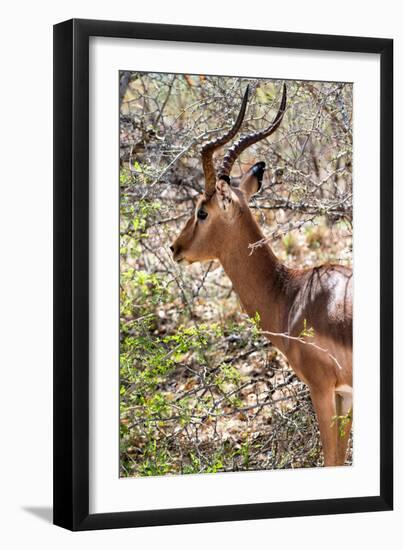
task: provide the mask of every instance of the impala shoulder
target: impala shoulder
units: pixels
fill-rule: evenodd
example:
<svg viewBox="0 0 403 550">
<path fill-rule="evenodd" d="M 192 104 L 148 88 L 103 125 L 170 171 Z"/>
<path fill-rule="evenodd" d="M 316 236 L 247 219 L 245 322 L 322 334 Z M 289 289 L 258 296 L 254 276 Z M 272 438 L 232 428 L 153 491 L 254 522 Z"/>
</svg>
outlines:
<svg viewBox="0 0 403 550">
<path fill-rule="evenodd" d="M 294 277 L 297 289 L 291 300 L 288 318 L 288 326 L 296 331 L 306 319 L 312 326 L 319 328 L 340 323 L 350 325 L 352 321 L 352 272 L 350 268 L 338 265 L 327 264 L 313 268 L 295 272 Z"/>
<path fill-rule="evenodd" d="M 352 271 L 349 267 L 336 264 L 323 264 L 323 265 L 306 270 L 304 280 L 305 289 L 316 294 L 327 293 L 338 292 L 340 288 L 352 287 Z"/>
</svg>

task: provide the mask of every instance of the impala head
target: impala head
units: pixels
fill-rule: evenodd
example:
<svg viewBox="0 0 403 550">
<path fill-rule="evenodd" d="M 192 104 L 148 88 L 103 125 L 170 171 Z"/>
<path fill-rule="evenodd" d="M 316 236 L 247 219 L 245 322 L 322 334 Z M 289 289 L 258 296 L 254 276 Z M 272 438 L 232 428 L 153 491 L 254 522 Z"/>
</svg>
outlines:
<svg viewBox="0 0 403 550">
<path fill-rule="evenodd" d="M 248 204 L 250 197 L 260 190 L 265 166 L 265 162 L 259 162 L 255 164 L 245 173 L 238 188 L 231 186 L 230 173 L 237 158 L 246 148 L 270 135 L 279 127 L 284 114 L 286 103 L 286 88 L 284 84 L 281 103 L 277 114 L 272 123 L 265 129 L 242 137 L 228 150 L 217 173 L 214 168 L 213 157 L 216 150 L 231 140 L 237 134 L 244 119 L 249 93 L 249 85 L 246 89 L 238 116 L 232 128 L 223 136 L 206 144 L 202 149 L 202 162 L 205 180 L 205 191 L 199 198 L 194 212 L 186 223 L 180 234 L 171 246 L 174 260 L 178 262 L 185 260 L 189 262 L 212 260 L 219 258 L 223 249 L 231 239 L 235 239 L 244 219 L 248 219 L 251 215 Z"/>
</svg>

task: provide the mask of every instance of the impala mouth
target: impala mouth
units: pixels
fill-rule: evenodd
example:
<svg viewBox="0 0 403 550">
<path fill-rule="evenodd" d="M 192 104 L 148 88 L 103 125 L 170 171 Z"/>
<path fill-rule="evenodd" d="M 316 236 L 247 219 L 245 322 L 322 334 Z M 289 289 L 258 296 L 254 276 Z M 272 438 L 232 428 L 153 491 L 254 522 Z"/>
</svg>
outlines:
<svg viewBox="0 0 403 550">
<path fill-rule="evenodd" d="M 187 266 L 192 264 L 193 262 L 190 261 L 183 257 L 181 257 L 174 260 L 177 264 L 181 264 L 181 266 Z"/>
<path fill-rule="evenodd" d="M 176 263 L 180 263 L 185 259 L 181 256 L 177 256 L 177 255 L 173 253 L 172 256 L 172 260 Z"/>
</svg>

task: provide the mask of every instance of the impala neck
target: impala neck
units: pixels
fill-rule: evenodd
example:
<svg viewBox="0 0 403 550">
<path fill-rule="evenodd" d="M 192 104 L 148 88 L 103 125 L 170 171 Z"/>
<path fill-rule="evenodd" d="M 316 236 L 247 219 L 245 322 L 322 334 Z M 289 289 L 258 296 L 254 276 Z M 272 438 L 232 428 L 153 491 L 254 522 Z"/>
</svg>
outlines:
<svg viewBox="0 0 403 550">
<path fill-rule="evenodd" d="M 235 234 L 231 231 L 231 239 L 227 244 L 225 251 L 219 258 L 226 273 L 231 280 L 245 310 L 250 317 L 254 317 L 258 312 L 260 319 L 260 325 L 263 330 L 279 333 L 286 330 L 289 305 L 292 293 L 291 272 L 276 257 L 268 244 L 264 244 L 254 249 L 252 253 L 249 245 L 260 241 L 264 236 L 251 212 L 242 212 Z"/>
</svg>

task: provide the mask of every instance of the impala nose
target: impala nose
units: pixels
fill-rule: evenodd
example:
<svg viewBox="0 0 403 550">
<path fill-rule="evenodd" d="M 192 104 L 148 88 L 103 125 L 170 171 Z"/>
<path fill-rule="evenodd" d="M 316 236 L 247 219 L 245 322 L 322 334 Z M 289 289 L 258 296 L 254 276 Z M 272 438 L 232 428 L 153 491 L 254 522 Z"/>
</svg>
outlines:
<svg viewBox="0 0 403 550">
<path fill-rule="evenodd" d="M 178 257 L 181 251 L 181 246 L 176 244 L 177 243 L 174 243 L 169 247 L 172 253 L 172 258 L 173 256 L 174 261 L 179 261 L 179 259 Z"/>
</svg>

